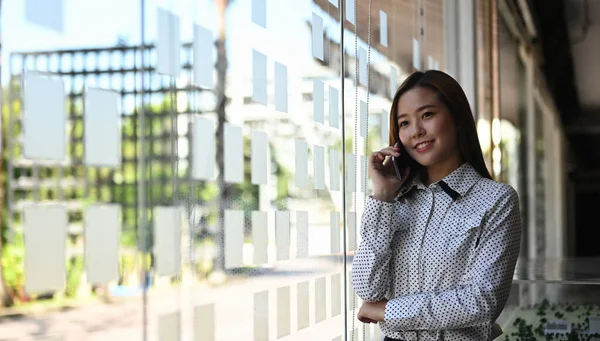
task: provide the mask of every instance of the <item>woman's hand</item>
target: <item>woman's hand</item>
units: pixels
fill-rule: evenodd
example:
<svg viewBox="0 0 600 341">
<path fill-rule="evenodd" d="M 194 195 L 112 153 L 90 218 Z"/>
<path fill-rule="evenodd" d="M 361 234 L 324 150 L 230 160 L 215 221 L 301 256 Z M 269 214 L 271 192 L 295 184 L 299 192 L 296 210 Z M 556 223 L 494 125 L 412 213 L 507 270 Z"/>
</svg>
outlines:
<svg viewBox="0 0 600 341">
<path fill-rule="evenodd" d="M 400 148 L 391 146 L 372 153 L 369 159 L 369 175 L 373 183 L 373 198 L 383 201 L 392 201 L 395 195 L 397 190 L 408 177 L 410 170 L 408 167 L 404 169 L 404 174 L 402 174 L 402 181 L 398 180 L 396 175 L 391 157 L 400 157 Z"/>
<path fill-rule="evenodd" d="M 385 308 L 388 301 L 383 299 L 382 301 L 372 302 L 364 302 L 358 312 L 357 316 L 358 320 L 364 323 L 376 323 L 381 322 L 385 320 Z"/>
</svg>

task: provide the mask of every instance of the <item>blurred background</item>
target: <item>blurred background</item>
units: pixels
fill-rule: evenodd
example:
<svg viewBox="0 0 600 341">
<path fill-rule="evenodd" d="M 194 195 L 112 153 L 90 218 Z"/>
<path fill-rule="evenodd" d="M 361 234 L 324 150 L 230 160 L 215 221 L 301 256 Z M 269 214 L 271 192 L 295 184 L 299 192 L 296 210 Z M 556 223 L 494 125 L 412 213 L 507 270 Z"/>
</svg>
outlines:
<svg viewBox="0 0 600 341">
<path fill-rule="evenodd" d="M 597 90 L 600 79 L 600 45 L 600 1 L 577 0 L 0 0 L 1 153 L 0 340 L 170 340 L 382 340 L 377 325 L 364 325 L 354 318 L 361 301 L 353 292 L 349 275 L 353 255 L 360 240 L 360 220 L 371 186 L 366 174 L 366 155 L 387 145 L 390 101 L 398 85 L 414 70 L 440 69 L 459 80 L 472 106 L 485 158 L 493 177 L 514 186 L 520 195 L 524 226 L 523 245 L 509 302 L 498 322 L 504 329 L 501 340 L 543 340 L 547 321 L 558 318 L 574 323 L 564 330 L 582 335 L 600 331 L 593 317 L 600 315 L 600 231 L 594 211 L 600 195 L 600 101 Z"/>
</svg>

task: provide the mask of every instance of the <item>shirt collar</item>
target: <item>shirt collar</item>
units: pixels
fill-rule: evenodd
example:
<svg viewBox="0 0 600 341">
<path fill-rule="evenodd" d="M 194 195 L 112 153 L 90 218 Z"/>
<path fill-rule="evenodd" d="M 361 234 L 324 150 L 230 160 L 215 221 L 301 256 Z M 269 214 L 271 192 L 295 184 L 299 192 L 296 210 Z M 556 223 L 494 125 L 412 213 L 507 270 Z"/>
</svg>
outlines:
<svg viewBox="0 0 600 341">
<path fill-rule="evenodd" d="M 464 196 L 468 192 L 472 186 L 482 178 L 481 176 L 469 163 L 465 162 L 465 163 L 448 175 L 438 182 L 444 182 L 451 189 L 457 192 L 460 196 Z"/>
<path fill-rule="evenodd" d="M 436 183 L 455 201 L 458 197 L 464 196 L 475 183 L 481 179 L 481 176 L 469 163 L 465 162 L 465 163 L 442 179 Z M 398 199 L 406 195 L 407 195 L 415 189 L 426 189 L 426 186 L 422 182 L 419 176 L 414 176 L 408 185 L 403 187 L 398 195 Z"/>
</svg>

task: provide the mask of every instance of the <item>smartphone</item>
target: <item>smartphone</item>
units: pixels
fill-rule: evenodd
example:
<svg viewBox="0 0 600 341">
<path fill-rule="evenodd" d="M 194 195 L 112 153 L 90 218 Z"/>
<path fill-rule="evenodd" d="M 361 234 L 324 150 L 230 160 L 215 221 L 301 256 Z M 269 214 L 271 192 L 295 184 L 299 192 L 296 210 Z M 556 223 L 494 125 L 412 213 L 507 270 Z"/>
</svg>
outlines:
<svg viewBox="0 0 600 341">
<path fill-rule="evenodd" d="M 404 149 L 400 142 L 397 142 L 394 146 L 400 148 L 399 153 L 400 151 L 400 156 L 396 157 L 392 155 L 392 161 L 395 171 L 398 180 L 402 181 L 403 179 L 402 174 L 403 174 L 406 167 L 410 166 L 411 159 L 407 152 Z"/>
</svg>

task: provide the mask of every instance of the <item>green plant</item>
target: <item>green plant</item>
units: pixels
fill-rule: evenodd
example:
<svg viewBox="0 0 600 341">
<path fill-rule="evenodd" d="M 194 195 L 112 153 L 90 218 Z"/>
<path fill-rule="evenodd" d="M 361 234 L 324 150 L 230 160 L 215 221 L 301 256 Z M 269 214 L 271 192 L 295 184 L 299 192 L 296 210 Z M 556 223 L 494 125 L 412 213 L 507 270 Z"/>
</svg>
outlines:
<svg viewBox="0 0 600 341">
<path fill-rule="evenodd" d="M 4 246 L 2 250 L 1 259 L 4 279 L 12 301 L 22 302 L 26 300 L 27 298 L 24 292 L 24 287 L 25 281 L 23 263 L 24 265 L 24 258 L 25 250 L 21 234 L 15 234 L 12 244 L 3 244 Z"/>
<path fill-rule="evenodd" d="M 65 292 L 65 296 L 70 297 L 76 297 L 81 281 L 82 273 L 83 275 L 84 265 L 83 256 L 78 255 L 71 258 L 67 263 L 67 279 Z"/>
</svg>

